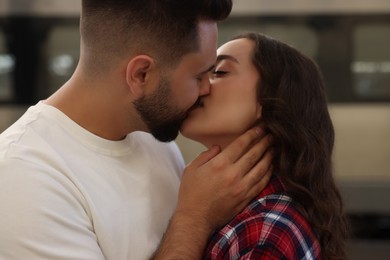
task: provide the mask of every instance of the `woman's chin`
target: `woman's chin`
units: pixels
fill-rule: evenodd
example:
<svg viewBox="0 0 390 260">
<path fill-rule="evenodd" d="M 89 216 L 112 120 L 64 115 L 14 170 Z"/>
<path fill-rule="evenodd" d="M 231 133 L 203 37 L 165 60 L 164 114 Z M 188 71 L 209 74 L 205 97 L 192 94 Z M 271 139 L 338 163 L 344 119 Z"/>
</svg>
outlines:
<svg viewBox="0 0 390 260">
<path fill-rule="evenodd" d="M 240 134 L 232 133 L 220 133 L 212 132 L 214 133 L 209 132 L 207 133 L 197 130 L 193 127 L 190 127 L 190 125 L 186 125 L 184 123 L 180 129 L 180 134 L 185 137 L 194 141 L 200 143 L 206 147 L 209 148 L 213 146 L 219 146 L 222 150 L 226 147 L 231 143 L 237 138 L 241 135 Z"/>
<path fill-rule="evenodd" d="M 180 134 L 185 137 L 192 140 L 197 142 L 201 142 L 203 140 L 197 136 L 199 135 L 195 135 L 185 131 L 180 131 Z"/>
<path fill-rule="evenodd" d="M 185 128 L 181 128 L 180 130 L 180 134 L 184 137 L 196 142 L 197 142 L 207 147 L 208 147 L 207 143 L 207 139 L 204 135 L 200 135 L 199 133 L 196 134 L 192 131 L 187 131 L 189 130 Z"/>
</svg>

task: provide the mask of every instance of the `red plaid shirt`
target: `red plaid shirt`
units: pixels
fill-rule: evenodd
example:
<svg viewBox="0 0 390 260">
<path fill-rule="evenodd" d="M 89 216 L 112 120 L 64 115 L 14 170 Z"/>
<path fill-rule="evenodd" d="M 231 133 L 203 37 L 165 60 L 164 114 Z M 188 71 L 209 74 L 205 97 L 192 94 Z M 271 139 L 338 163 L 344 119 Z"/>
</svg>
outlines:
<svg viewBox="0 0 390 260">
<path fill-rule="evenodd" d="M 206 250 L 204 259 L 294 259 L 321 259 L 321 252 L 319 243 L 312 229 L 304 217 L 299 212 L 289 196 L 287 196 L 282 184 L 278 177 L 273 177 L 267 187 L 246 208 L 229 223 L 219 231 L 213 234 Z"/>
</svg>

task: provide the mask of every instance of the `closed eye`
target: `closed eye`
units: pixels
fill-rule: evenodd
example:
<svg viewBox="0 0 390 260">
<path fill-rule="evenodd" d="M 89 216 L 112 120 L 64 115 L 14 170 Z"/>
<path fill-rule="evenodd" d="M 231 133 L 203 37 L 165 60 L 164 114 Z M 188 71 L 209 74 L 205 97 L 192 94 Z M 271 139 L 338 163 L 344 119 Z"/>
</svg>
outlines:
<svg viewBox="0 0 390 260">
<path fill-rule="evenodd" d="M 212 74 L 215 75 L 223 75 L 227 73 L 227 71 L 215 70 L 217 71 L 212 71 Z"/>
</svg>

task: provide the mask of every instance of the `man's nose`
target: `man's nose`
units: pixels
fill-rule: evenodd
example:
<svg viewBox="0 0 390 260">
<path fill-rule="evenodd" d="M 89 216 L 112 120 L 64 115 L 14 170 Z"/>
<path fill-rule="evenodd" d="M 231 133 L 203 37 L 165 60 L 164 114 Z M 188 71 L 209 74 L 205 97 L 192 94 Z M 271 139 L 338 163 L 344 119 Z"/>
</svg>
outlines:
<svg viewBox="0 0 390 260">
<path fill-rule="evenodd" d="M 202 78 L 199 94 L 201 96 L 208 95 L 210 92 L 210 86 L 211 88 L 210 80 L 208 76 L 204 77 L 203 76 L 203 80 Z"/>
</svg>

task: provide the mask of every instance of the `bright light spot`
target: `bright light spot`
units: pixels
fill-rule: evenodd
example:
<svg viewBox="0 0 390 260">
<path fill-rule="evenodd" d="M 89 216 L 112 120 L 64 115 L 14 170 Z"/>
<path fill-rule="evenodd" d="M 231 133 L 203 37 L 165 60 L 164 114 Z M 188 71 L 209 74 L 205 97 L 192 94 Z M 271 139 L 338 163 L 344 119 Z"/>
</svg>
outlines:
<svg viewBox="0 0 390 260">
<path fill-rule="evenodd" d="M 377 73 L 390 73 L 390 61 L 374 62 L 358 61 L 351 63 L 351 68 L 352 72 L 357 74 L 362 73 L 370 73 L 368 74 Z"/>
<path fill-rule="evenodd" d="M 75 63 L 74 59 L 71 55 L 65 54 L 61 55 L 59 55 L 54 57 L 51 61 L 50 64 L 50 70 L 56 74 L 60 76 L 65 76 L 70 75 L 73 71 L 73 67 Z"/>
<path fill-rule="evenodd" d="M 0 54 L 0 74 L 6 74 L 12 72 L 15 66 L 15 61 L 14 57 L 8 54 Z"/>
</svg>

